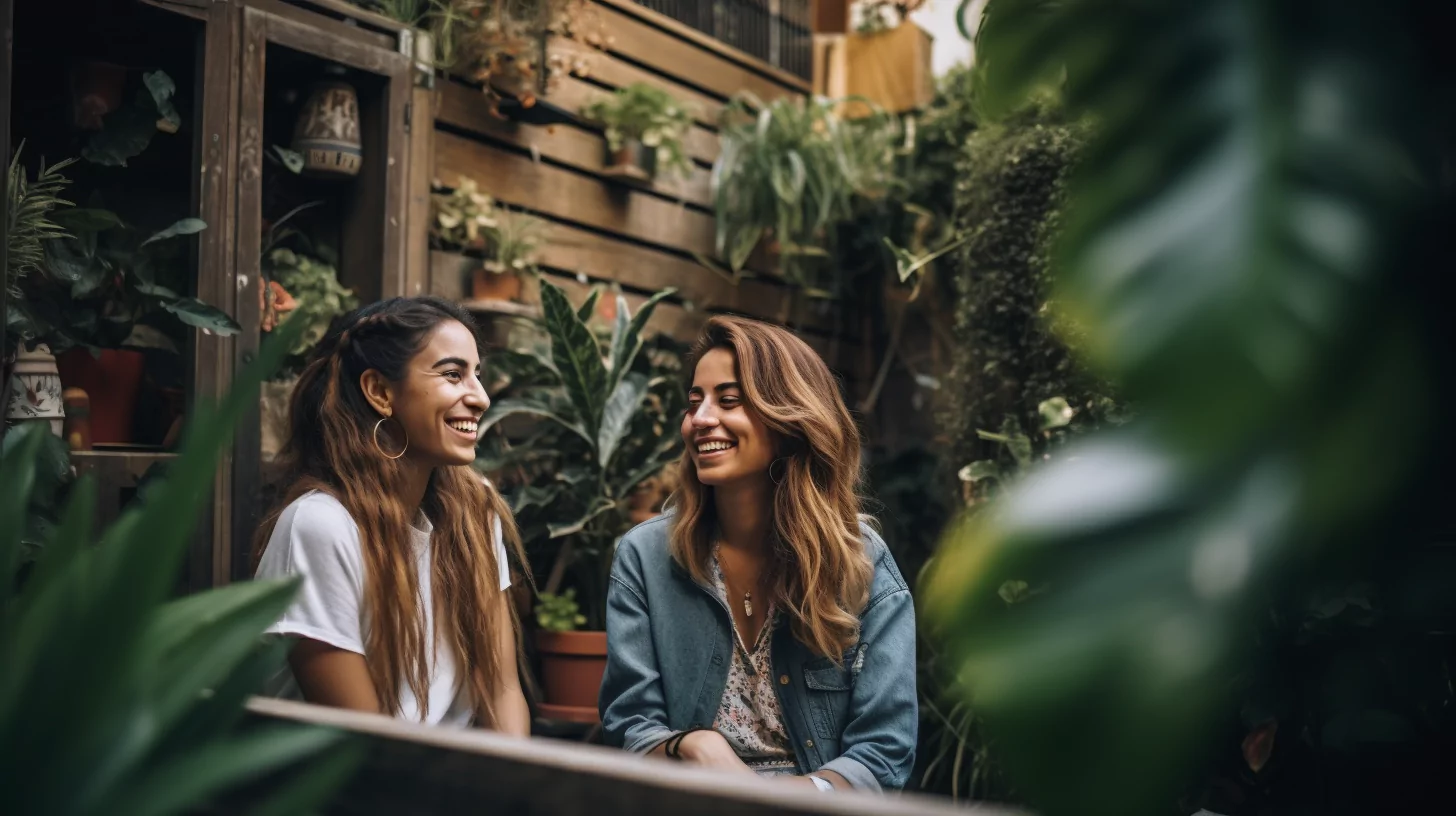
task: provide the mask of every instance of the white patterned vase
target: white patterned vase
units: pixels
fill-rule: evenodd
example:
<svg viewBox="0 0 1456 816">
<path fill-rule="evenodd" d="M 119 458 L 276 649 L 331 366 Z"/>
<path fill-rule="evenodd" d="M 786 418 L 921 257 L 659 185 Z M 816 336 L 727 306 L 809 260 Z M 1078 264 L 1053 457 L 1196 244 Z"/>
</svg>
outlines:
<svg viewBox="0 0 1456 816">
<path fill-rule="evenodd" d="M 49 421 L 52 432 L 59 437 L 63 434 L 64 414 L 61 381 L 54 356 L 45 345 L 39 345 L 32 351 L 22 351 L 17 357 L 11 377 L 9 401 L 5 413 L 6 420 L 15 423 L 26 421 Z"/>
</svg>

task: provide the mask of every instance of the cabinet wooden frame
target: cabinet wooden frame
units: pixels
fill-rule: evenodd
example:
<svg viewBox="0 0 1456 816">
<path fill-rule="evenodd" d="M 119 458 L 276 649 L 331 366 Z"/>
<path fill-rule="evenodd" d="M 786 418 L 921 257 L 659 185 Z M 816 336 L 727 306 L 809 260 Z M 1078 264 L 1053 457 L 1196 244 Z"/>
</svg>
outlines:
<svg viewBox="0 0 1456 816">
<path fill-rule="evenodd" d="M 233 257 L 236 320 L 245 327 L 233 346 L 233 371 L 252 360 L 259 346 L 260 237 L 263 227 L 264 112 L 268 45 L 279 46 L 382 78 L 386 86 L 375 104 L 360 98 L 360 126 L 366 152 L 357 182 L 361 193 L 353 197 L 343 218 L 340 263 L 342 282 L 355 288 L 362 302 L 411 293 L 407 259 L 408 166 L 411 156 L 409 107 L 414 96 L 412 59 L 395 48 L 388 38 L 276 0 L 250 0 L 240 11 L 237 103 L 235 244 Z M 257 405 L 252 405 L 240 424 L 231 469 L 229 550 L 224 559 L 228 575 L 214 574 L 217 584 L 251 575 L 250 546 L 264 509 L 259 502 L 265 473 L 259 444 L 261 419 Z"/>
</svg>

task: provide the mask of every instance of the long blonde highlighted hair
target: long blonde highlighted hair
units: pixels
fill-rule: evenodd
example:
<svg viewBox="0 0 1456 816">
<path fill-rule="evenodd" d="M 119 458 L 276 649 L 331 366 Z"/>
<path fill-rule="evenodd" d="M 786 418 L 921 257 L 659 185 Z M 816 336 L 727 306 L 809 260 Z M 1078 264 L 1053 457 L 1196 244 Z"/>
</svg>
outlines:
<svg viewBox="0 0 1456 816">
<path fill-rule="evenodd" d="M 860 530 L 860 436 L 831 372 L 819 356 L 800 339 L 782 328 L 750 319 L 720 316 L 709 320 L 690 355 L 689 378 L 706 352 L 721 348 L 733 353 L 747 409 L 755 413 L 774 436 L 779 450 L 770 471 L 775 483 L 772 507 L 774 589 L 778 604 L 788 615 L 794 636 L 817 654 L 837 660 L 859 640 L 859 614 L 867 601 L 873 571 Z M 675 517 L 670 539 L 671 555 L 701 583 L 709 583 L 708 566 L 718 525 L 711 487 L 700 482 L 690 450 L 681 458 Z"/>
<path fill-rule="evenodd" d="M 331 495 L 342 504 L 357 525 L 365 563 L 363 606 L 370 623 L 365 636 L 365 659 L 382 712 L 399 715 L 400 690 L 408 685 L 424 714 L 428 711 L 429 668 L 436 646 L 427 640 L 416 565 L 408 546 L 415 509 L 400 501 L 404 476 L 400 463 L 386 458 L 370 434 L 379 417 L 366 401 L 359 384 L 363 372 L 374 368 L 394 383 L 404 379 L 409 361 L 424 347 L 432 330 L 451 319 L 478 333 L 470 315 L 453 303 L 432 297 L 396 298 L 365 306 L 339 319 L 321 342 L 297 382 L 290 403 L 290 437 L 282 452 L 286 489 L 253 541 L 255 567 L 284 508 L 314 489 Z M 434 468 L 421 510 L 431 522 L 431 581 L 438 641 L 451 652 L 468 688 L 477 722 L 489 727 L 497 722 L 492 700 L 502 678 L 517 671 L 517 665 L 501 665 L 495 645 L 498 626 L 520 627 L 506 593 L 499 590 L 499 576 L 510 567 L 497 561 L 490 531 L 492 519 L 500 519 L 506 546 L 524 564 L 518 532 L 505 500 L 468 465 Z"/>
</svg>

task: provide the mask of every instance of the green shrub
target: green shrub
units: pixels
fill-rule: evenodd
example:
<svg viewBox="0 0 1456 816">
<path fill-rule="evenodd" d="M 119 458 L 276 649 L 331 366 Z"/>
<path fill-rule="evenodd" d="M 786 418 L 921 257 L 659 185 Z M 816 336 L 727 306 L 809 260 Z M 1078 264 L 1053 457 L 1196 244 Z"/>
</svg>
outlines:
<svg viewBox="0 0 1456 816">
<path fill-rule="evenodd" d="M 947 265 L 954 295 L 952 367 L 944 383 L 939 423 L 949 442 L 947 465 L 957 469 L 973 461 L 1004 459 L 1007 465 L 1016 465 L 1015 452 L 995 438 L 984 438 L 979 432 L 1028 433 L 1033 442 L 1032 456 L 1041 456 L 1044 438 L 1030 432 L 1042 427 L 1038 406 L 1055 397 L 1064 397 L 1074 412 L 1073 426 L 1097 424 L 1116 412 L 1105 385 L 1080 364 L 1067 342 L 1075 334 L 1069 324 L 1056 325 L 1048 291 L 1051 283 L 1050 244 L 1057 231 L 1066 175 L 1083 142 L 1083 126 L 1060 122 L 1054 111 L 1042 105 L 1001 123 L 981 127 L 969 137 L 959 167 L 955 198 L 957 230 L 965 240 Z"/>
</svg>

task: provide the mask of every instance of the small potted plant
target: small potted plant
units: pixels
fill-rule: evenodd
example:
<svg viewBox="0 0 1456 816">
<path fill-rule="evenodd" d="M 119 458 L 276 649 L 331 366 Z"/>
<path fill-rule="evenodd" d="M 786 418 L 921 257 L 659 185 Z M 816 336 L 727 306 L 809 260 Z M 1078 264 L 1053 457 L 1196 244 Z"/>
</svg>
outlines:
<svg viewBox="0 0 1456 816">
<path fill-rule="evenodd" d="M 652 181 L 660 170 L 683 177 L 690 175 L 692 166 L 683 145 L 692 123 L 691 111 L 666 91 L 643 82 L 638 82 L 619 89 L 614 95 L 597 100 L 583 107 L 582 116 L 603 126 L 607 149 L 607 166 L 603 173 L 625 180 L 644 183 Z"/>
<path fill-rule="evenodd" d="M 529 214 L 507 210 L 480 189 L 474 180 L 461 176 L 454 189 L 448 192 L 436 192 L 432 197 L 431 239 L 437 248 L 482 258 L 481 263 L 471 269 L 470 293 L 473 300 L 516 300 L 521 294 L 521 274 L 534 271 L 536 254 L 544 238 L 545 222 Z"/>
</svg>

